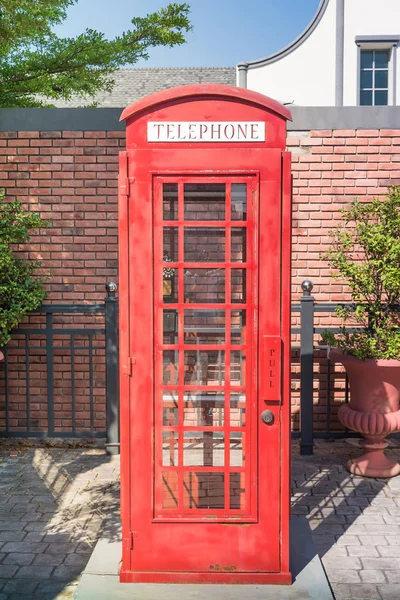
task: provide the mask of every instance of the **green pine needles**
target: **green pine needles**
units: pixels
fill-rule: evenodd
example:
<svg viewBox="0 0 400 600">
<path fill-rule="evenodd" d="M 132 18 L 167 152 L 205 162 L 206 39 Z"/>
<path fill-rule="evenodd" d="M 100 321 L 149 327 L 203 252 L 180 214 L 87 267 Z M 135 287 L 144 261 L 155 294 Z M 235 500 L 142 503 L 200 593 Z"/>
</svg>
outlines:
<svg viewBox="0 0 400 600">
<path fill-rule="evenodd" d="M 111 91 L 113 84 L 112 73 L 118 68 L 134 64 L 140 59 L 147 59 L 152 47 L 171 47 L 185 43 L 185 34 L 192 29 L 188 18 L 190 10 L 187 4 L 172 3 L 161 9 L 144 17 L 132 17 L 130 28 L 112 40 L 107 40 L 102 33 L 89 29 L 74 38 L 63 38 L 56 35 L 52 29 L 64 21 L 69 7 L 77 4 L 79 0 L 0 0 L 0 107 L 30 107 L 51 106 L 51 102 L 57 100 L 68 100 L 75 96 L 90 100 L 100 90 Z M 110 15 L 114 9 L 110 1 Z"/>
<path fill-rule="evenodd" d="M 10 339 L 12 330 L 28 312 L 40 306 L 44 299 L 46 294 L 43 284 L 43 280 L 33 274 L 39 262 L 16 257 L 13 252 L 13 244 L 26 244 L 29 240 L 32 231 L 47 225 L 37 213 L 24 211 L 19 199 L 8 203 L 4 199 L 4 191 L 0 191 L 0 347 L 5 346 Z"/>
<path fill-rule="evenodd" d="M 354 303 L 354 312 L 339 306 L 336 312 L 343 319 L 343 323 L 349 320 L 357 324 L 357 332 L 349 333 L 343 324 L 339 336 L 327 331 L 323 333 L 323 341 L 329 345 L 339 347 L 344 353 L 353 355 L 361 359 L 373 358 L 378 359 L 400 359 L 400 225 L 400 187 L 391 187 L 387 199 L 374 199 L 368 204 L 357 200 L 351 203 L 349 208 L 342 210 L 342 220 L 337 229 L 330 232 L 331 248 L 321 256 L 334 270 L 334 278 L 343 280 L 350 289 Z"/>
</svg>

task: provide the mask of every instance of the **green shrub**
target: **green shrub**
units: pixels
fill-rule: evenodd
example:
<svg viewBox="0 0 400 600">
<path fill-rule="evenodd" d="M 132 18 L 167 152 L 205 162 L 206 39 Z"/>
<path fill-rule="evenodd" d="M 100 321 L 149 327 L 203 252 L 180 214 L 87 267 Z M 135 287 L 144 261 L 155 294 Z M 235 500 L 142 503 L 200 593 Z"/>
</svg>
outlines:
<svg viewBox="0 0 400 600">
<path fill-rule="evenodd" d="M 354 304 L 354 311 L 339 306 L 336 312 L 343 321 L 340 334 L 335 336 L 330 332 L 324 332 L 322 338 L 328 345 L 339 347 L 344 353 L 354 355 L 361 359 L 374 358 L 400 358 L 400 316 L 398 303 L 400 298 L 400 187 L 391 187 L 387 199 L 374 199 L 368 203 L 363 203 L 357 200 L 351 203 L 349 209 L 343 209 L 341 222 L 336 229 L 330 232 L 331 247 L 321 256 L 334 270 L 333 276 L 347 284 L 350 289 Z M 357 330 L 354 334 L 348 332 L 344 323 L 350 320 L 357 325 Z"/>
<path fill-rule="evenodd" d="M 18 199 L 8 203 L 4 198 L 4 191 L 0 191 L 0 348 L 9 342 L 11 331 L 28 312 L 40 306 L 46 295 L 42 279 L 34 275 L 35 269 L 39 266 L 39 262 L 16 257 L 13 252 L 13 246 L 17 244 L 26 244 L 29 240 L 32 231 L 47 225 L 40 217 L 38 213 L 25 211 Z"/>
</svg>

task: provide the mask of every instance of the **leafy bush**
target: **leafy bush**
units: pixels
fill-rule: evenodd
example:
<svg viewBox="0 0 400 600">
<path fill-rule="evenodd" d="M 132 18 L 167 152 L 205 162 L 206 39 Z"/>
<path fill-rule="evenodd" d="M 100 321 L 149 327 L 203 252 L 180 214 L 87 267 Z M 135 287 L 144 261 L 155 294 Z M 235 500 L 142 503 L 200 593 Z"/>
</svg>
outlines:
<svg viewBox="0 0 400 600">
<path fill-rule="evenodd" d="M 360 359 L 375 358 L 400 358 L 400 316 L 399 309 L 400 287 L 400 187 L 391 187 L 387 199 L 374 199 L 369 203 L 363 203 L 357 200 L 351 203 L 349 209 L 342 209 L 342 219 L 337 229 L 330 232 L 331 246 L 322 256 L 335 271 L 332 275 L 337 279 L 342 279 L 350 288 L 354 304 L 354 311 L 338 306 L 337 313 L 344 323 L 351 319 L 357 326 L 356 333 L 349 333 L 343 323 L 340 334 L 336 336 L 330 332 L 324 332 L 322 336 L 325 343 L 338 347 L 345 353 L 354 355 Z"/>
<path fill-rule="evenodd" d="M 28 312 L 40 306 L 46 295 L 41 278 L 34 276 L 35 268 L 39 266 L 39 262 L 26 259 L 18 258 L 13 254 L 13 245 L 28 242 L 32 231 L 47 225 L 37 213 L 24 211 L 19 199 L 8 203 L 4 199 L 4 191 L 0 191 L 0 347 L 4 346 L 9 340 L 11 331 Z"/>
</svg>

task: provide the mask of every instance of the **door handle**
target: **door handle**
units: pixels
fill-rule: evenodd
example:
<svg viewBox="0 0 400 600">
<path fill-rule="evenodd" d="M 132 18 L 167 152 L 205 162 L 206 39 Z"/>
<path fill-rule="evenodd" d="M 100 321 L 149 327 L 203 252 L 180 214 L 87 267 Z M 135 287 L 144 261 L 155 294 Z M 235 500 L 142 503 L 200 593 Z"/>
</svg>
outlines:
<svg viewBox="0 0 400 600">
<path fill-rule="evenodd" d="M 268 425 L 272 425 L 274 422 L 275 418 L 274 413 L 270 410 L 263 410 L 260 416 L 264 424 Z"/>
</svg>

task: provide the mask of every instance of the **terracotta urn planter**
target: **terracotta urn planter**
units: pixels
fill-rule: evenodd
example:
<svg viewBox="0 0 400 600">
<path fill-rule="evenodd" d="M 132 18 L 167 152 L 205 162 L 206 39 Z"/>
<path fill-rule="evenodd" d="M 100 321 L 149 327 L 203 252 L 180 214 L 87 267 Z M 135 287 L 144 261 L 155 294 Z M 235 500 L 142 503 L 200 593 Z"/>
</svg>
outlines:
<svg viewBox="0 0 400 600">
<path fill-rule="evenodd" d="M 400 360 L 392 359 L 373 359 L 361 360 L 354 356 L 343 354 L 339 349 L 332 349 L 329 356 L 331 360 L 343 364 L 347 372 L 350 388 L 350 402 L 341 406 L 338 413 L 338 418 L 344 426 L 363 435 L 364 439 L 360 441 L 360 446 L 364 449 L 364 453 L 359 457 L 348 461 L 347 468 L 353 474 L 371 477 L 392 477 L 400 474 L 400 464 L 384 455 L 384 449 L 389 445 L 385 438 L 388 434 L 400 431 L 400 408 L 399 404 L 400 390 Z"/>
</svg>

